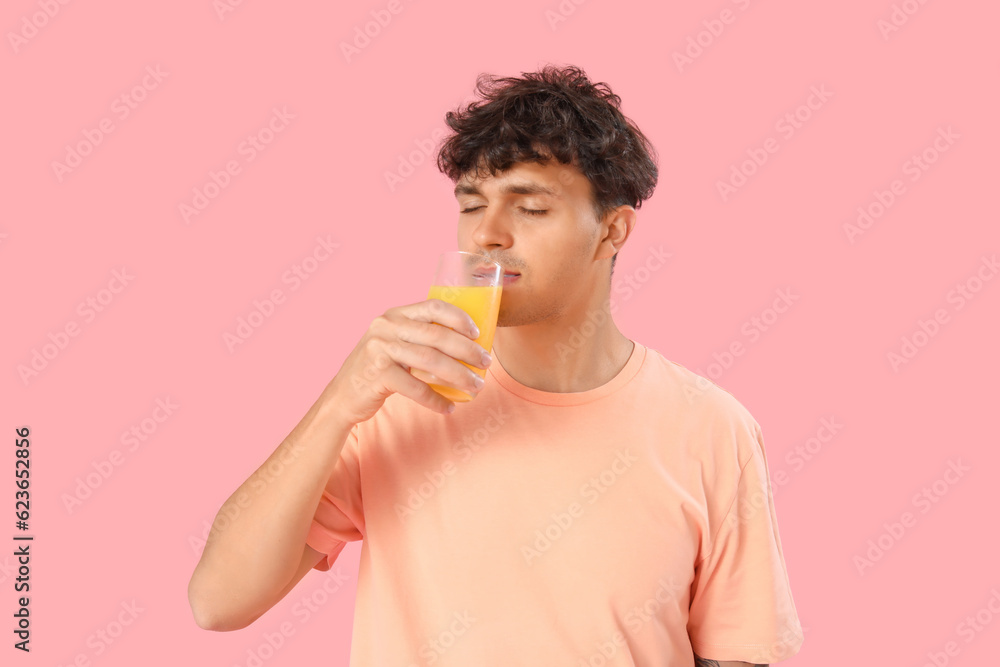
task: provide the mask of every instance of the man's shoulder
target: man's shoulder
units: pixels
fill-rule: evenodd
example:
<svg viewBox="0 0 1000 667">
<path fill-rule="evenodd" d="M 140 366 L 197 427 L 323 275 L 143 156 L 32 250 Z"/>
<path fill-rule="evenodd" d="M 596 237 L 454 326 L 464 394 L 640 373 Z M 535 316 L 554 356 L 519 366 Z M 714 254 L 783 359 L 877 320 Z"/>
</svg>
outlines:
<svg viewBox="0 0 1000 667">
<path fill-rule="evenodd" d="M 740 424 L 752 428 L 759 428 L 756 421 L 746 406 L 729 391 L 710 379 L 695 372 L 678 362 L 668 358 L 654 348 L 647 348 L 647 361 L 650 365 L 649 381 L 663 385 L 671 395 L 692 418 L 714 422 L 722 422 Z"/>
<path fill-rule="evenodd" d="M 688 450 L 713 472 L 710 477 L 717 480 L 738 478 L 739 472 L 748 461 L 763 450 L 763 438 L 760 426 L 748 409 L 732 393 L 709 378 L 702 376 L 679 363 L 655 353 L 651 355 L 662 368 L 658 370 L 663 376 L 658 380 L 673 385 L 671 406 L 683 416 L 678 417 L 684 437 L 698 444 Z M 728 483 L 721 483 L 721 488 L 729 489 Z"/>
</svg>

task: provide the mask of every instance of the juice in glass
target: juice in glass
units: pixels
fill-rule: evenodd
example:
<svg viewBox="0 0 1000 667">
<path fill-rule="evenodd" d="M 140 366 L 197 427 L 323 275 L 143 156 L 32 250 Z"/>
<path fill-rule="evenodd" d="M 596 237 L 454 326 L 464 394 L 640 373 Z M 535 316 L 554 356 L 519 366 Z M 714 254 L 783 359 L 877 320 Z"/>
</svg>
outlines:
<svg viewBox="0 0 1000 667">
<path fill-rule="evenodd" d="M 430 287 L 428 298 L 437 298 L 456 305 L 469 314 L 480 331 L 480 335 L 475 341 L 483 347 L 487 352 L 491 352 L 501 298 L 502 286 L 435 286 Z M 453 402 L 464 402 L 472 400 L 472 396 L 461 390 L 435 382 L 439 378 L 418 369 L 411 369 L 412 374 L 430 385 L 436 391 Z M 481 377 L 485 376 L 485 370 L 459 361 Z"/>
</svg>

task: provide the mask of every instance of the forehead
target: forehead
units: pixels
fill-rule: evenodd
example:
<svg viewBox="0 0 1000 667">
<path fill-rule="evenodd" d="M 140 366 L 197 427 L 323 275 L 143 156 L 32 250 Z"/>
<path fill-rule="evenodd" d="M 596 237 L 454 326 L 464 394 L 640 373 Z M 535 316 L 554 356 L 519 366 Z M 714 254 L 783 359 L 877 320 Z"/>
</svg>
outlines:
<svg viewBox="0 0 1000 667">
<path fill-rule="evenodd" d="M 455 195 L 470 194 L 531 195 L 545 195 L 557 198 L 590 197 L 591 187 L 589 181 L 577 167 L 550 160 L 543 163 L 527 162 L 516 163 L 509 169 L 494 176 L 487 174 L 480 178 L 474 178 L 471 172 L 462 176 L 456 184 Z"/>
</svg>

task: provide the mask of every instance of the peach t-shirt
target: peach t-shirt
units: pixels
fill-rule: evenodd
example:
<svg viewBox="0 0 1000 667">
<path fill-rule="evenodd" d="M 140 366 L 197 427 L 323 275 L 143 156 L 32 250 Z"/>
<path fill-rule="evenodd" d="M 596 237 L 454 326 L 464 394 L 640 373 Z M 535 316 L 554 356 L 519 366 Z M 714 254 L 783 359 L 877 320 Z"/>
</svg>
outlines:
<svg viewBox="0 0 1000 667">
<path fill-rule="evenodd" d="M 547 393 L 519 384 L 494 359 L 479 397 L 446 416 L 393 393 L 374 417 L 354 427 L 317 508 L 306 542 L 328 556 L 316 568 L 328 571 L 348 541 L 363 539 L 351 650 L 351 666 L 379 667 L 500 665 L 585 667 L 590 665 L 693 666 L 693 656 L 769 664 L 795 655 L 803 639 L 784 564 L 760 427 L 746 409 L 725 390 L 638 343 L 618 376 L 596 389 L 573 393 Z"/>
</svg>

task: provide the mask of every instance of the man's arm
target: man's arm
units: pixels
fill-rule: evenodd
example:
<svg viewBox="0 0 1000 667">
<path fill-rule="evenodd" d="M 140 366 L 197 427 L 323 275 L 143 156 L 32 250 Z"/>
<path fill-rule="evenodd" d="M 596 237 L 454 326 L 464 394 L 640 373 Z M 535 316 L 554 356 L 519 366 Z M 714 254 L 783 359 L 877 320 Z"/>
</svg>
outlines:
<svg viewBox="0 0 1000 667">
<path fill-rule="evenodd" d="M 354 425 L 333 407 L 340 403 L 331 383 L 291 433 L 270 456 L 229 498 L 217 514 L 200 560 L 189 582 L 188 595 L 195 621 L 201 628 L 218 631 L 236 630 L 247 626 L 272 607 L 320 560 L 321 554 L 304 543 L 323 491 Z"/>
<path fill-rule="evenodd" d="M 485 369 L 488 365 L 483 348 L 474 340 L 480 335 L 472 317 L 458 306 L 436 298 L 391 309 L 377 317 L 307 414 L 264 463 L 225 502 L 214 520 L 201 558 L 189 582 L 188 597 L 197 626 L 222 632 L 246 627 L 279 601 L 323 556 L 306 543 L 312 520 L 353 427 L 373 417 L 391 394 L 397 393 L 443 415 L 454 404 L 408 371 L 415 368 L 433 374 L 456 388 L 478 393 L 473 365 Z"/>
<path fill-rule="evenodd" d="M 740 661 L 718 661 L 709 659 L 705 659 L 695 655 L 695 663 L 696 667 L 769 667 L 765 664 L 760 664 L 752 665 L 748 663 Z"/>
</svg>

